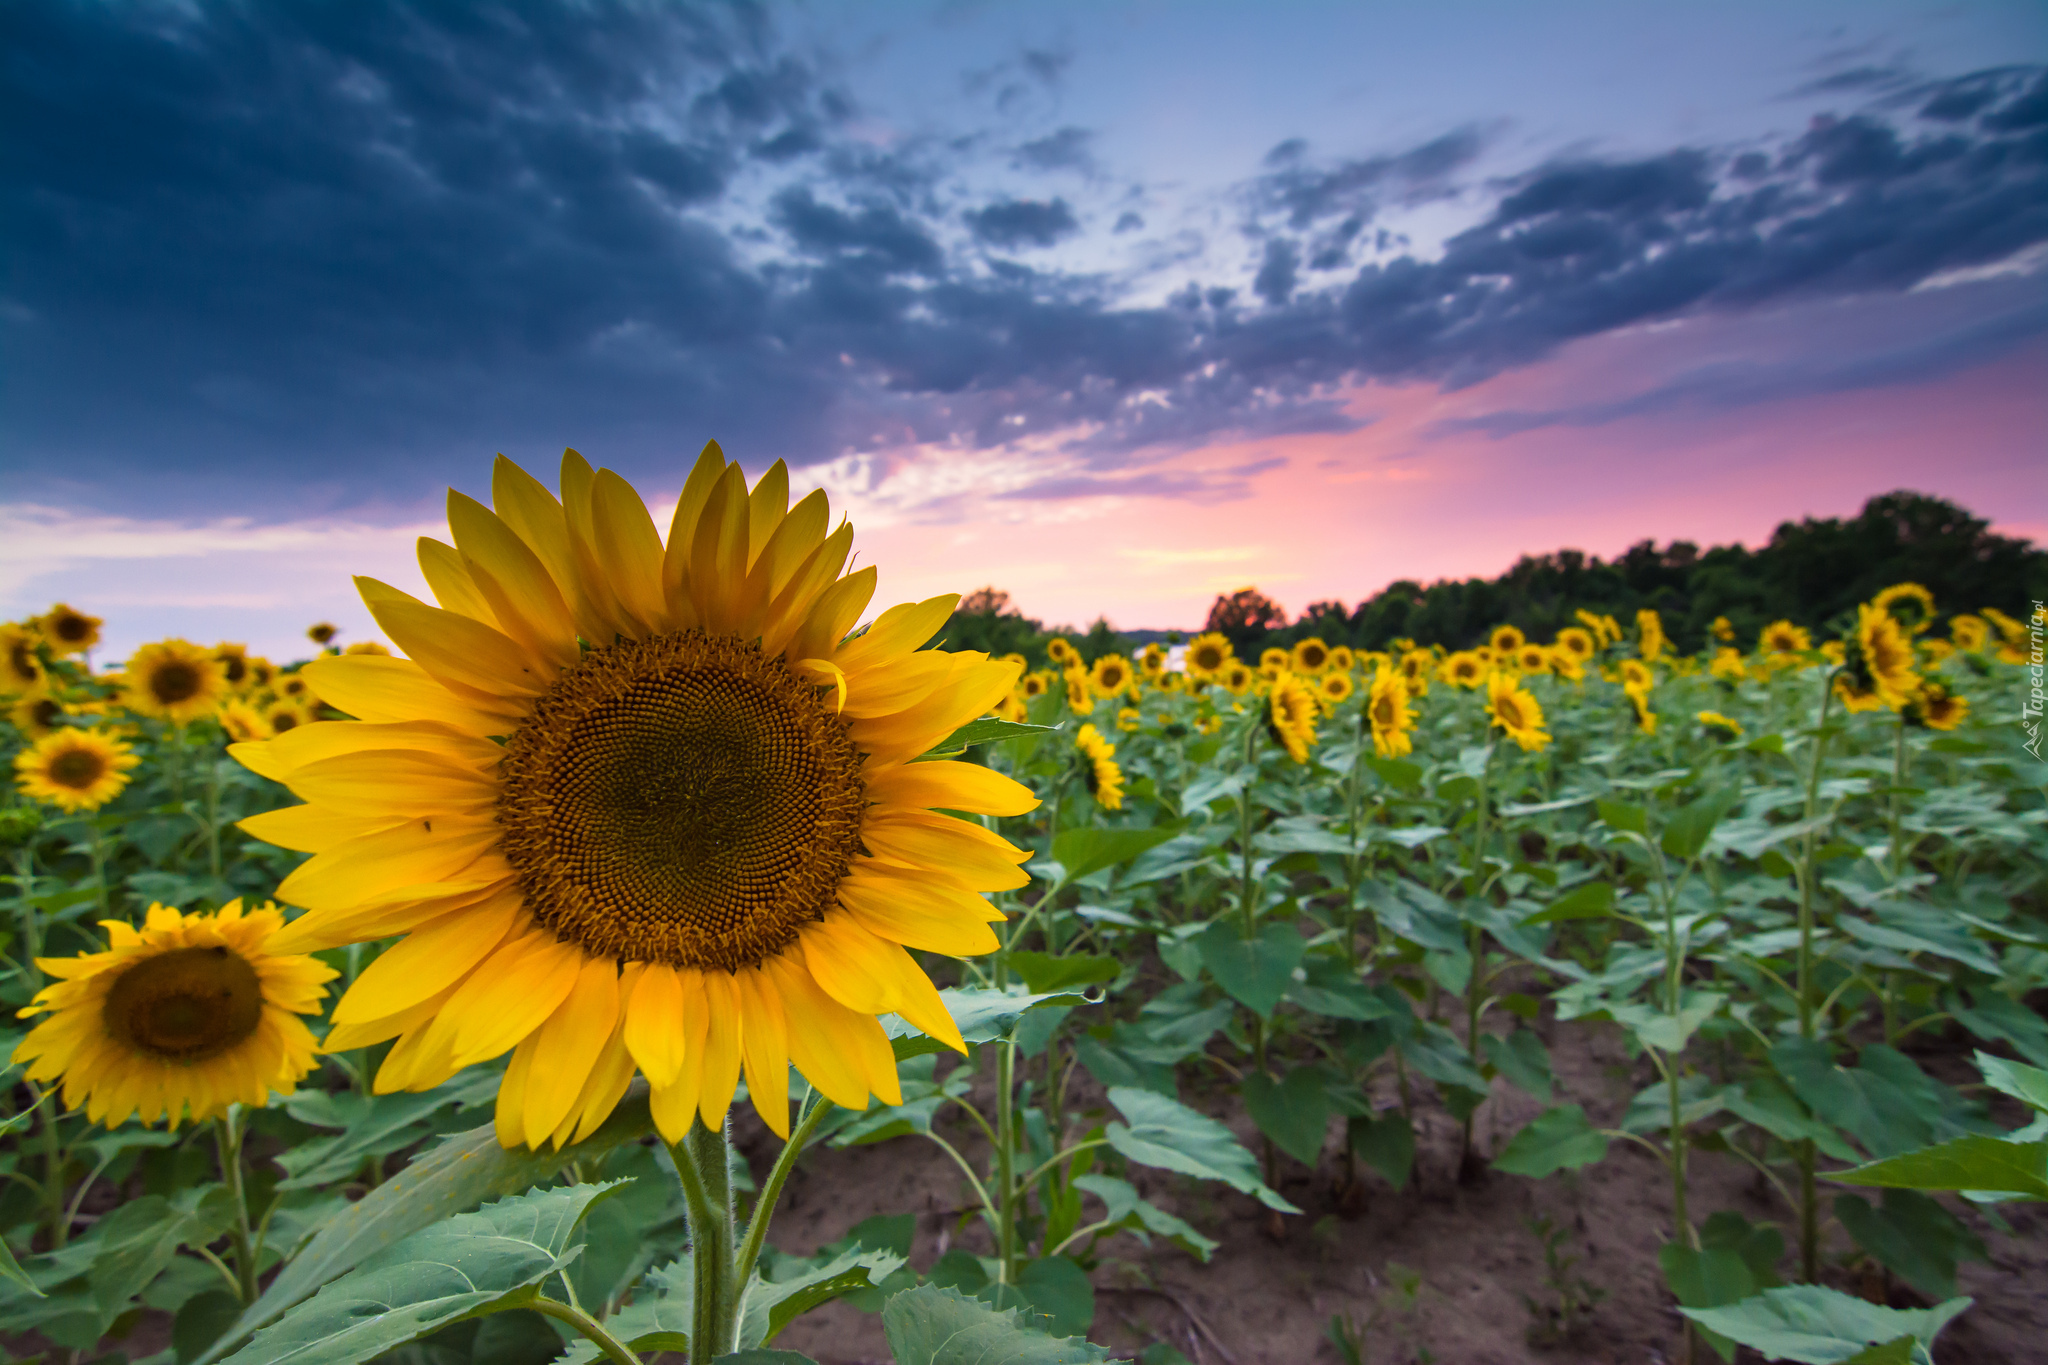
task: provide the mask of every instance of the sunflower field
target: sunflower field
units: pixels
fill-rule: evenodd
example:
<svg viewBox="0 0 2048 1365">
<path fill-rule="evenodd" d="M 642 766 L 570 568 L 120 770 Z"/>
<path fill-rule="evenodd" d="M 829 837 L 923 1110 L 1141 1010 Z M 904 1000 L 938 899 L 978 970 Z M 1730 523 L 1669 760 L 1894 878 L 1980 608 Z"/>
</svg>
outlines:
<svg viewBox="0 0 2048 1365">
<path fill-rule="evenodd" d="M 2038 1329 L 2048 1146 L 2048 776 L 2037 750 L 2043 623 L 1898 583 L 1846 615 L 1677 652 L 1652 609 L 1625 621 L 1591 610 L 1546 641 L 1504 624 L 1470 648 L 1408 640 L 1371 652 L 1309 638 L 1247 658 L 1220 632 L 1112 652 L 1046 636 L 1005 657 L 947 647 L 954 596 L 882 609 L 820 492 L 793 502 L 780 464 L 752 484 L 711 445 L 692 471 L 665 536 L 626 481 L 568 452 L 556 490 L 501 459 L 490 507 L 450 492 L 448 540 L 419 543 L 430 600 L 358 579 L 389 646 L 311 630 L 317 657 L 278 666 L 235 645 L 161 640 L 110 669 L 92 658 L 102 622 L 67 605 L 0 628 L 7 753 L 0 1192 L 0 1348 L 11 1361 L 317 1364 L 980 1362 L 1613 1359 L 1910 1362 L 1995 1358 L 1997 1319 Z M 1523 1217 L 1511 1315 L 1453 1298 L 1446 1276 L 1486 1281 L 1494 1205 Z M 1399 1235 L 1454 1248 L 1449 1265 L 1408 1271 L 1374 1237 Z M 1628 1226 L 1588 1225 L 1588 1200 L 1627 1186 Z M 1331 1293 L 1271 1289 L 1294 1260 Z"/>
</svg>

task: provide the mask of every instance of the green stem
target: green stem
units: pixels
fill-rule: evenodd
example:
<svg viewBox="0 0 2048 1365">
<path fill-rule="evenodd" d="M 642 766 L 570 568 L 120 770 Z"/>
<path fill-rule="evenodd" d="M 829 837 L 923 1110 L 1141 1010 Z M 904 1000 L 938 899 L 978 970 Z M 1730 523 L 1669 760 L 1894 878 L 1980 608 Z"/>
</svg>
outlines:
<svg viewBox="0 0 2048 1365">
<path fill-rule="evenodd" d="M 757 1198 L 738 1255 L 734 1276 L 742 1287 L 749 1282 L 765 1241 L 769 1223 L 783 1187 L 791 1174 L 811 1134 L 833 1105 L 814 1090 L 805 1100 L 798 1119 Z"/>
<path fill-rule="evenodd" d="M 1254 763 L 1259 726 L 1254 724 L 1247 728 L 1244 755 L 1245 786 L 1238 794 L 1241 853 L 1241 898 L 1242 936 L 1248 939 L 1255 935 L 1257 900 L 1252 868 L 1253 864 L 1252 830 L 1253 818 L 1251 791 L 1256 775 Z"/>
<path fill-rule="evenodd" d="M 1369 710 L 1361 709 L 1357 745 L 1347 779 L 1347 803 L 1352 850 L 1347 862 L 1347 896 L 1345 906 L 1344 952 L 1348 969 L 1355 974 L 1358 968 L 1356 944 L 1358 898 L 1364 862 L 1361 844 L 1362 828 L 1360 773 L 1364 766 L 1365 746 L 1370 735 Z"/>
<path fill-rule="evenodd" d="M 39 1121 L 45 1164 L 43 1191 L 49 1222 L 50 1250 L 62 1249 L 68 1242 L 69 1226 L 64 1199 L 64 1175 L 67 1163 L 58 1131 L 57 1105 L 53 1102 L 42 1110 Z M 31 1082 L 27 1082 L 37 1104 L 41 1104 L 47 1096 Z"/>
<path fill-rule="evenodd" d="M 1892 879 L 1895 885 L 1903 876 L 1903 854 L 1901 830 L 1901 788 L 1905 785 L 1908 757 L 1907 728 L 1903 713 L 1899 718 L 1896 730 L 1893 774 L 1888 804 L 1889 860 Z"/>
<path fill-rule="evenodd" d="M 735 1350 L 741 1287 L 735 1281 L 734 1219 L 729 1178 L 729 1136 L 724 1125 L 716 1133 L 695 1120 L 683 1140 L 672 1149 L 673 1161 L 683 1188 L 691 1237 L 695 1283 L 689 1365 L 708 1365 Z"/>
<path fill-rule="evenodd" d="M 95 892 L 99 912 L 103 919 L 111 917 L 111 904 L 106 875 L 106 861 L 103 837 L 97 817 L 89 814 L 86 819 L 90 836 L 90 856 L 93 869 Z"/>
<path fill-rule="evenodd" d="M 1472 960 L 1465 993 L 1468 1021 L 1468 1054 L 1475 1071 L 1481 1067 L 1480 1024 L 1482 1012 L 1484 937 L 1482 928 L 1475 923 L 1468 926 L 1468 954 Z M 1477 897 L 1488 890 L 1489 882 L 1485 875 L 1485 851 L 1487 846 L 1490 800 L 1490 772 L 1494 746 L 1489 742 L 1478 783 L 1472 862 L 1473 866 L 1469 895 Z M 1476 1106 L 1462 1124 L 1460 1168 L 1461 1173 L 1471 1157 Z"/>
<path fill-rule="evenodd" d="M 1833 690 L 1834 672 L 1824 673 L 1823 688 L 1806 785 L 1803 817 L 1808 826 L 1803 838 L 1799 873 L 1799 938 L 1796 979 L 1799 1037 L 1810 1040 L 1815 1036 L 1815 1012 L 1812 996 L 1815 857 L 1818 831 L 1814 826 L 1826 739 L 1826 721 Z M 1818 1221 L 1816 1175 L 1817 1152 L 1814 1141 L 1806 1138 L 1796 1145 L 1794 1153 L 1799 1176 L 1799 1255 L 1801 1280 L 1811 1283 L 1818 1279 Z"/>
<path fill-rule="evenodd" d="M 34 868 L 32 848 L 25 845 L 14 853 L 18 895 L 17 899 L 24 953 L 24 974 L 32 983 L 36 978 L 35 960 L 41 953 L 40 925 L 33 900 Z"/>
<path fill-rule="evenodd" d="M 1016 1284 L 1018 1190 L 1014 1179 L 1015 1127 L 1014 1081 L 1016 1044 L 1006 1039 L 998 1044 L 996 1149 L 998 1216 L 998 1284 Z"/>
<path fill-rule="evenodd" d="M 219 801 L 221 785 L 221 762 L 210 756 L 208 763 L 208 777 L 206 789 L 206 830 L 210 874 L 217 884 L 222 875 L 222 857 L 219 818 Z"/>
<path fill-rule="evenodd" d="M 640 1358 L 623 1343 L 613 1336 L 598 1322 L 576 1307 L 545 1297 L 539 1297 L 525 1305 L 543 1315 L 564 1322 L 593 1343 L 606 1356 L 619 1365 L 641 1365 Z"/>
<path fill-rule="evenodd" d="M 216 1149 L 223 1180 L 234 1204 L 235 1222 L 230 1230 L 231 1244 L 240 1297 L 245 1305 L 253 1303 L 257 1296 L 258 1271 L 251 1229 L 241 1155 L 243 1134 L 238 1123 L 240 1105 L 231 1105 L 226 1113 L 214 1122 Z"/>
</svg>

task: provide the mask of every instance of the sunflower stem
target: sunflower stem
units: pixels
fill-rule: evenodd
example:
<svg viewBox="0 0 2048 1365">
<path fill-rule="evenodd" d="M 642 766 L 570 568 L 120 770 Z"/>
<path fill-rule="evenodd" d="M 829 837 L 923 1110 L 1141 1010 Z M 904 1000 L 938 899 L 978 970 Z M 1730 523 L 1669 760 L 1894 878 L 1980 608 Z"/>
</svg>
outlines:
<svg viewBox="0 0 2048 1365">
<path fill-rule="evenodd" d="M 1815 1036 L 1816 1024 L 1812 993 L 1814 905 L 1813 889 L 1818 831 L 1814 824 L 1827 737 L 1826 726 L 1836 671 L 1831 670 L 1823 675 L 1822 692 L 1806 783 L 1803 820 L 1806 825 L 1797 871 L 1799 891 L 1799 936 L 1795 988 L 1800 1038 L 1810 1040 Z M 1799 1255 L 1801 1280 L 1811 1284 L 1818 1276 L 1818 1226 L 1815 1142 L 1807 1138 L 1796 1145 L 1794 1155 L 1799 1178 Z"/>
<path fill-rule="evenodd" d="M 243 1131 L 238 1123 L 240 1105 L 230 1105 L 226 1113 L 214 1121 L 216 1149 L 222 1176 L 234 1204 L 235 1222 L 230 1231 L 232 1252 L 240 1296 L 244 1304 L 253 1303 L 257 1296 L 257 1269 L 242 1162 Z"/>
<path fill-rule="evenodd" d="M 683 1141 L 672 1148 L 673 1161 L 683 1188 L 691 1236 L 695 1288 L 689 1355 L 690 1365 L 707 1365 L 736 1349 L 737 1317 L 742 1288 L 735 1281 L 734 1218 L 729 1177 L 730 1141 L 726 1124 L 715 1132 L 694 1120 Z"/>
<path fill-rule="evenodd" d="M 218 884 L 222 875 L 222 862 L 219 820 L 219 801 L 221 785 L 221 763 L 209 756 L 206 790 L 205 825 L 207 839 L 210 877 Z"/>
<path fill-rule="evenodd" d="M 1242 936 L 1248 940 L 1256 934 L 1256 890 L 1253 875 L 1253 846 L 1252 837 L 1253 817 L 1250 789 L 1256 779 L 1255 757 L 1259 726 L 1255 723 L 1247 728 L 1243 760 L 1246 781 L 1245 786 L 1238 794 L 1241 853 L 1241 894 Z"/>
<path fill-rule="evenodd" d="M 67 1165 L 58 1130 L 57 1106 L 53 1103 L 43 1109 L 40 1119 L 40 1129 L 45 1160 L 45 1177 L 43 1189 L 49 1222 L 49 1241 L 51 1251 L 62 1249 L 68 1242 L 69 1225 L 64 1197 L 65 1192 L 63 1178 Z M 33 1082 L 27 1082 L 34 1098 L 35 1105 L 42 1105 L 49 1095 L 35 1086 Z"/>
<path fill-rule="evenodd" d="M 998 1255 L 998 1284 L 1016 1283 L 1016 1230 L 1018 1194 L 1014 1180 L 1015 1114 L 1013 1091 L 1015 1075 L 1015 1043 L 1005 1039 L 998 1044 L 997 1111 Z"/>
<path fill-rule="evenodd" d="M 90 835 L 90 857 L 92 862 L 95 894 L 100 914 L 104 917 L 111 917 L 110 898 L 106 880 L 106 860 L 102 833 L 97 815 L 88 815 L 86 821 Z"/>
<path fill-rule="evenodd" d="M 775 1163 L 755 1202 L 738 1255 L 734 1277 L 742 1287 L 748 1283 L 764 1245 L 769 1223 L 781 1193 L 812 1133 L 833 1105 L 813 1088 L 800 1109 L 799 1118 Z"/>
<path fill-rule="evenodd" d="M 13 859 L 16 873 L 17 901 L 22 930 L 22 941 L 24 952 L 24 974 L 30 981 L 34 981 L 36 971 L 35 960 L 40 954 L 40 927 L 33 899 L 34 873 L 33 849 L 27 845 L 15 851 Z"/>
<path fill-rule="evenodd" d="M 602 1354 L 620 1365 L 641 1365 L 640 1358 L 588 1314 L 574 1306 L 542 1296 L 525 1305 L 537 1312 L 565 1323 L 594 1344 Z"/>
</svg>

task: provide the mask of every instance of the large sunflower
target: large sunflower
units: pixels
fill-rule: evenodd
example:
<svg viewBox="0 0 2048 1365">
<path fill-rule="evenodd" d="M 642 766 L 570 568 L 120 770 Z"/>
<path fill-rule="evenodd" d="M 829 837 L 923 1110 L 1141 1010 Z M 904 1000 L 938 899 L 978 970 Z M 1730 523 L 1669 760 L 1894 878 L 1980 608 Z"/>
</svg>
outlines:
<svg viewBox="0 0 2048 1365">
<path fill-rule="evenodd" d="M 73 814 L 96 810 L 119 795 L 129 781 L 128 772 L 141 761 L 125 743 L 85 729 L 65 728 L 50 732 L 14 757 L 18 787 L 24 795 L 52 804 Z"/>
<path fill-rule="evenodd" d="M 1496 671 L 1487 678 L 1488 698 L 1486 709 L 1492 726 L 1500 728 L 1525 751 L 1543 749 L 1552 739 L 1544 729 L 1545 720 L 1540 706 L 1531 693 L 1520 687 L 1512 677 Z"/>
<path fill-rule="evenodd" d="M 332 655 L 306 666 L 320 697 L 356 721 L 320 722 L 230 752 L 309 803 L 244 821 L 252 835 L 316 854 L 280 886 L 279 898 L 306 907 L 281 940 L 295 952 L 403 933 L 337 1004 L 331 1050 L 397 1039 L 375 1079 L 378 1091 L 431 1088 L 463 1067 L 513 1050 L 496 1108 L 504 1145 L 570 1141 L 604 1120 L 637 1068 L 649 1078 L 657 1125 L 670 1140 L 723 1121 L 741 1073 L 765 1121 L 785 1133 L 790 1062 L 830 1099 L 855 1108 L 900 1095 L 892 1051 L 875 1015 L 892 1012 L 957 1049 L 960 1033 L 908 948 L 963 956 L 994 950 L 1000 913 L 980 893 L 1025 885 L 1024 851 L 949 811 L 1016 816 L 1039 804 L 1024 786 L 976 763 L 912 761 L 1009 692 L 1019 669 L 979 654 L 920 649 L 949 619 L 956 596 L 891 608 L 851 639 L 875 587 L 874 568 L 843 576 L 853 529 L 832 530 L 822 491 L 790 508 L 781 462 L 752 487 L 712 444 L 689 474 L 665 545 L 640 498 L 620 476 L 565 454 L 561 499 L 502 457 L 494 470 L 494 510 L 451 491 L 452 546 L 423 539 L 420 558 L 438 608 L 372 579 L 357 580 L 378 625 L 410 658 Z"/>
<path fill-rule="evenodd" d="M 181 724 L 213 713 L 229 694 L 224 668 L 212 654 L 185 640 L 172 639 L 142 646 L 126 665 L 123 701 L 130 711 Z"/>
<path fill-rule="evenodd" d="M 153 903 L 140 930 L 119 921 L 105 921 L 109 950 L 65 959 L 37 959 L 37 965 L 59 981 L 43 989 L 20 1016 L 49 1015 L 16 1046 L 12 1061 L 29 1064 L 28 1078 L 46 1083 L 62 1077 L 62 1101 L 109 1128 L 136 1114 L 145 1124 L 167 1118 L 171 1126 L 218 1116 L 232 1103 L 261 1106 L 272 1091 L 289 1094 L 314 1065 L 315 1042 L 298 1015 L 315 1013 L 335 972 L 311 956 L 278 955 L 268 944 L 283 923 L 282 913 L 270 905 L 245 915 L 239 898 L 212 915 L 188 915 Z"/>
<path fill-rule="evenodd" d="M 80 612 L 61 602 L 35 622 L 53 650 L 59 654 L 84 653 L 98 644 L 103 620 Z"/>
</svg>

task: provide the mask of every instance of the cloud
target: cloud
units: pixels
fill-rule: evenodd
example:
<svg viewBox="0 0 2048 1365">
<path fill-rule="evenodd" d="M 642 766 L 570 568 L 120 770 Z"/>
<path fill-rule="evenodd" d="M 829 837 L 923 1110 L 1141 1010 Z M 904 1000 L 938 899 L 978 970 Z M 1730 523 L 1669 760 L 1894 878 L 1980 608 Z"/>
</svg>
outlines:
<svg viewBox="0 0 2048 1365">
<path fill-rule="evenodd" d="M 993 246 L 1012 249 L 1022 246 L 1047 247 L 1080 231 L 1080 226 L 1067 202 L 1059 197 L 1050 201 L 1002 200 L 965 214 L 965 218 L 977 239 Z"/>
<path fill-rule="evenodd" d="M 1066 126 L 1049 135 L 1023 143 L 1014 150 L 1011 163 L 1014 168 L 1040 171 L 1073 170 L 1087 172 L 1096 169 L 1093 153 L 1094 131 L 1074 126 Z"/>
</svg>

